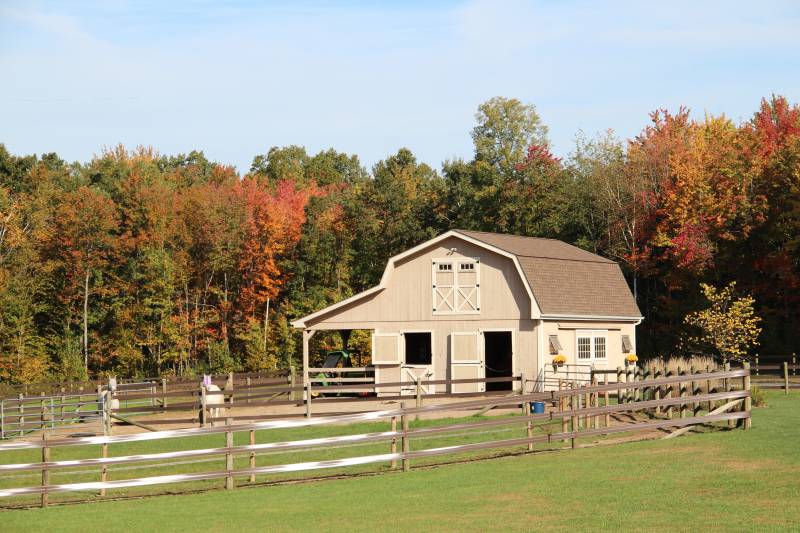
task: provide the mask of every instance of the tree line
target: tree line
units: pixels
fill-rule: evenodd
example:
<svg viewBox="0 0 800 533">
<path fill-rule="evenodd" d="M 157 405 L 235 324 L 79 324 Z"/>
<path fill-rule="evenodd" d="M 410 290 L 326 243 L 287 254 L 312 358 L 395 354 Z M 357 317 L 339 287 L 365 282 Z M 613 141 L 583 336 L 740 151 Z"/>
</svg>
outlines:
<svg viewBox="0 0 800 533">
<path fill-rule="evenodd" d="M 752 295 L 763 322 L 762 351 L 794 351 L 800 318 L 800 109 L 779 95 L 763 100 L 751 118 L 739 124 L 724 116 L 691 117 L 688 109 L 653 111 L 640 134 L 625 141 L 609 131 L 590 138 L 579 133 L 573 150 L 564 159 L 552 155 L 546 129 L 534 107 L 510 98 L 494 98 L 480 105 L 475 117 L 473 158 L 444 161 L 440 173 L 404 147 L 367 170 L 355 155 L 329 150 L 312 155 L 300 146 L 276 147 L 254 158 L 250 170 L 241 176 L 233 167 L 208 160 L 200 151 L 169 157 L 146 147 L 107 149 L 87 163 L 68 163 L 54 154 L 17 156 L 0 144 L 0 380 L 11 382 L 82 378 L 109 373 L 139 375 L 235 370 L 265 370 L 297 363 L 299 343 L 290 321 L 376 284 L 389 257 L 448 229 L 461 228 L 561 239 L 620 262 L 645 318 L 638 335 L 640 356 L 706 349 L 687 334 L 684 317 L 704 305 L 700 284 L 723 285 L 735 280 L 738 291 Z M 332 348 L 337 338 L 322 334 L 314 336 L 314 349 Z M 354 338 L 354 347 L 364 349 L 365 338 Z"/>
</svg>

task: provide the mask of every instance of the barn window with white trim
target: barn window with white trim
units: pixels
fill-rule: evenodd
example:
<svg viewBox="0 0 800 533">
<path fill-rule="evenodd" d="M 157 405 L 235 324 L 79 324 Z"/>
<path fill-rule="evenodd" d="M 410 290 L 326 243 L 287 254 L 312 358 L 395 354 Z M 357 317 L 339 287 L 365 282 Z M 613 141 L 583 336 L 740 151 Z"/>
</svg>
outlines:
<svg viewBox="0 0 800 533">
<path fill-rule="evenodd" d="M 480 260 L 476 258 L 456 258 L 452 259 L 437 259 L 433 261 L 432 276 L 432 309 L 434 314 L 475 314 L 480 313 Z"/>
<path fill-rule="evenodd" d="M 603 330 L 580 330 L 576 332 L 577 356 L 578 362 L 588 362 L 595 361 L 602 362 L 606 360 L 607 356 L 607 331 Z"/>
</svg>

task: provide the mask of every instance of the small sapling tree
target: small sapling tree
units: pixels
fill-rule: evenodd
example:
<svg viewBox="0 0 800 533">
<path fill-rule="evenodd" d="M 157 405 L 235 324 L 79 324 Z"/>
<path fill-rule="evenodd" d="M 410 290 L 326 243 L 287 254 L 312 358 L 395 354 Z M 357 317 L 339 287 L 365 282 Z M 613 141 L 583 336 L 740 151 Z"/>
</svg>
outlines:
<svg viewBox="0 0 800 533">
<path fill-rule="evenodd" d="M 710 304 L 708 308 L 691 313 L 685 317 L 684 322 L 699 329 L 699 335 L 690 337 L 689 341 L 711 347 L 719 353 L 723 361 L 747 359 L 750 348 L 758 345 L 758 338 L 762 330 L 759 325 L 761 318 L 756 315 L 753 306 L 754 300 L 750 295 L 737 297 L 735 293 L 735 281 L 720 290 L 709 284 L 701 284 L 702 291 Z"/>
</svg>

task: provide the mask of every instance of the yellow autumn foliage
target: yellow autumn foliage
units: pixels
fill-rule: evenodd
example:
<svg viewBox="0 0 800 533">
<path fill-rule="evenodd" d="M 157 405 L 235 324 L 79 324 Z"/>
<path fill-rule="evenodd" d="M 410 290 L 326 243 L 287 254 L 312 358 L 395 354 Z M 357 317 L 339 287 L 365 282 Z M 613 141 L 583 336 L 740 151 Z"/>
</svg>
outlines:
<svg viewBox="0 0 800 533">
<path fill-rule="evenodd" d="M 698 327 L 701 333 L 697 336 L 689 337 L 691 341 L 709 345 L 715 349 L 724 360 L 742 360 L 747 358 L 749 349 L 758 345 L 758 338 L 762 330 L 759 324 L 762 319 L 756 315 L 753 306 L 754 300 L 750 295 L 739 297 L 735 295 L 735 281 L 720 290 L 709 284 L 701 284 L 702 291 L 710 304 L 708 308 L 688 314 L 684 320 L 685 324 Z"/>
</svg>

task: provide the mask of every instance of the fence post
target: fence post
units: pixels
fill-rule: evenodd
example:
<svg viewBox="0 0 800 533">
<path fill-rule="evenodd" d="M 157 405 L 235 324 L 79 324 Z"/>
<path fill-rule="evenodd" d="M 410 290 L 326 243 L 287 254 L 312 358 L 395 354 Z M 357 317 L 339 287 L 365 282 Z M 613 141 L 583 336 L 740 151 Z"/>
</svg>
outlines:
<svg viewBox="0 0 800 533">
<path fill-rule="evenodd" d="M 699 382 L 692 379 L 690 383 L 691 389 L 691 396 L 696 396 L 699 392 Z M 693 401 L 692 416 L 698 416 L 700 408 L 700 403 L 696 401 Z M 694 378 L 694 375 L 698 373 L 697 368 L 691 365 L 690 372 L 692 378 Z"/>
<path fill-rule="evenodd" d="M 397 454 L 397 439 L 394 435 L 391 440 L 390 450 L 392 454 Z M 396 433 L 397 429 L 397 416 L 392 416 L 391 419 L 391 431 Z M 391 469 L 397 469 L 397 461 L 394 457 L 391 462 Z"/>
<path fill-rule="evenodd" d="M 107 467 L 104 463 L 101 469 L 101 482 L 104 483 L 107 481 Z M 102 458 L 108 458 L 108 442 L 102 444 L 101 448 Z M 106 496 L 106 489 L 101 487 L 99 495 L 102 497 Z"/>
<path fill-rule="evenodd" d="M 712 391 L 712 384 L 711 386 L 712 380 L 707 378 L 706 383 L 706 393 L 711 395 Z M 713 403 L 710 399 L 708 402 L 708 412 L 710 413 L 713 409 Z M 711 369 L 709 365 L 706 365 L 706 373 L 711 373 Z"/>
<path fill-rule="evenodd" d="M 47 411 L 46 400 L 42 399 L 40 402 L 40 427 L 43 431 L 46 427 L 46 417 Z M 40 391 L 40 397 L 44 397 L 44 391 Z"/>
<path fill-rule="evenodd" d="M 422 396 L 421 377 L 416 375 L 415 382 L 415 388 L 416 386 L 415 395 L 415 404 L 417 408 L 422 407 Z M 419 421 L 419 413 L 416 413 L 415 418 L 416 421 Z"/>
<path fill-rule="evenodd" d="M 410 471 L 410 459 L 405 454 L 410 453 L 410 445 L 408 433 L 409 427 L 409 422 L 408 417 L 405 413 L 406 407 L 406 403 L 402 401 L 401 406 L 402 413 L 401 418 L 401 424 L 403 433 L 402 436 L 403 464 L 403 471 L 406 472 Z"/>
<path fill-rule="evenodd" d="M 583 397 L 582 404 L 584 408 L 592 408 L 591 399 L 591 393 L 584 393 Z M 590 428 L 591 426 L 592 417 L 588 414 L 585 414 L 583 424 L 586 429 Z M 584 389 L 589 385 L 583 385 Z"/>
<path fill-rule="evenodd" d="M 757 377 L 759 374 L 759 355 L 757 352 L 755 355 L 755 373 Z"/>
<path fill-rule="evenodd" d="M 625 388 L 624 403 L 630 403 L 631 399 L 630 400 L 631 391 L 629 387 L 630 381 L 631 383 L 630 366 L 626 360 L 624 370 L 626 387 Z"/>
<path fill-rule="evenodd" d="M 665 388 L 665 398 L 671 398 L 673 394 L 674 388 L 674 383 L 669 383 Z M 669 405 L 666 409 L 667 418 L 672 420 L 674 410 L 673 405 Z M 674 376 L 673 370 L 669 370 L 665 373 L 667 378 Z"/>
<path fill-rule="evenodd" d="M 723 388 L 725 392 L 731 392 L 732 390 L 731 382 L 730 378 L 723 378 Z M 726 361 L 723 366 L 724 372 L 729 372 L 731 367 L 730 362 Z M 735 420 L 728 420 L 728 428 L 733 428 L 735 424 Z"/>
<path fill-rule="evenodd" d="M 574 450 L 577 446 L 576 441 L 576 434 L 579 429 L 580 424 L 579 417 L 577 413 L 580 409 L 581 397 L 577 384 L 573 382 L 575 386 L 573 388 L 573 393 L 570 397 L 570 401 L 572 410 L 572 429 L 573 435 L 571 441 L 571 446 Z"/>
<path fill-rule="evenodd" d="M 167 392 L 167 382 L 166 378 L 162 378 L 161 380 L 162 398 L 162 406 L 165 410 L 166 409 L 168 405 L 168 401 L 166 396 Z"/>
<path fill-rule="evenodd" d="M 228 428 L 225 434 L 227 451 L 225 456 L 226 460 L 226 470 L 228 474 L 226 478 L 226 482 L 225 486 L 226 490 L 232 490 L 234 487 L 234 479 L 232 473 L 234 466 L 234 459 L 233 454 L 230 450 L 233 446 L 233 431 L 229 428 L 232 424 L 232 418 L 227 416 L 225 423 Z"/>
<path fill-rule="evenodd" d="M 661 400 L 661 387 L 662 386 L 658 385 L 653 388 L 653 396 L 656 401 Z M 655 380 L 659 380 L 662 374 L 660 369 L 655 369 L 653 376 Z M 662 412 L 661 406 L 657 405 L 654 411 L 656 415 L 660 415 Z"/>
<path fill-rule="evenodd" d="M 291 390 L 288 394 L 288 400 L 296 400 L 296 395 L 294 390 L 293 390 L 296 385 L 296 371 L 294 365 L 290 366 L 289 382 Z"/>
<path fill-rule="evenodd" d="M 680 393 L 679 394 L 681 398 L 685 397 L 686 389 L 683 381 L 679 381 L 679 389 Z M 682 401 L 680 404 L 680 418 L 685 418 L 686 414 L 686 403 Z M 678 376 L 685 376 L 685 371 L 679 367 L 678 372 Z"/>
<path fill-rule="evenodd" d="M 64 410 L 65 396 L 64 391 L 65 393 L 65 389 L 62 385 L 60 392 L 61 393 L 60 398 L 60 419 L 63 424 L 64 421 Z"/>
<path fill-rule="evenodd" d="M 623 376 L 622 368 L 621 366 L 617 366 L 616 371 L 616 376 L 618 385 L 622 382 L 622 374 Z M 622 394 L 622 388 L 620 387 L 617 391 L 617 403 L 619 404 L 623 403 Z"/>
<path fill-rule="evenodd" d="M 595 392 L 590 394 L 591 405 L 589 406 L 599 407 L 599 393 Z M 591 378 L 591 384 L 594 388 L 594 386 L 598 385 L 598 380 L 596 374 L 592 373 Z M 593 425 L 594 429 L 599 427 L 599 414 L 594 415 Z"/>
<path fill-rule="evenodd" d="M 113 434 L 112 411 L 112 403 L 113 399 L 112 394 L 110 390 L 105 393 L 103 406 L 104 410 L 104 414 L 103 418 L 105 426 L 105 435 L 110 436 Z"/>
<path fill-rule="evenodd" d="M 246 380 L 246 403 L 249 404 L 250 402 L 250 395 L 251 377 L 247 375 Z"/>
<path fill-rule="evenodd" d="M 608 390 L 603 391 L 604 403 L 603 401 L 604 407 L 609 407 L 609 398 L 610 394 Z M 605 427 L 610 427 L 610 413 L 606 412 L 604 417 Z M 606 386 L 609 382 L 608 378 L 608 374 L 603 374 L 603 385 Z"/>
<path fill-rule="evenodd" d="M 102 385 L 98 384 L 96 388 L 97 394 L 97 411 L 101 419 L 103 426 L 104 435 L 107 435 L 107 427 L 105 419 L 107 415 L 106 408 L 106 398 L 102 390 Z M 82 399 L 79 395 L 79 404 Z"/>
<path fill-rule="evenodd" d="M 311 380 L 305 386 L 305 404 L 306 410 L 305 414 L 306 418 L 311 418 L 311 399 L 312 391 Z"/>
<path fill-rule="evenodd" d="M 559 412 L 563 415 L 566 410 L 567 401 L 565 396 L 562 395 L 559 399 Z M 562 433 L 568 432 L 568 419 L 566 416 L 562 416 Z M 565 388 L 565 384 L 563 379 L 559 379 L 559 391 L 563 391 Z M 565 439 L 561 441 L 566 444 L 567 440 Z"/>
<path fill-rule="evenodd" d="M 524 397 L 526 390 L 526 378 L 525 373 L 520 373 L 520 395 Z M 522 416 L 530 416 L 530 403 L 522 400 L 521 405 L 521 412 Z M 526 424 L 527 434 L 528 438 L 532 438 L 532 421 L 528 420 Z M 532 442 L 529 442 L 527 447 L 529 451 L 533 451 L 533 447 Z"/>
<path fill-rule="evenodd" d="M 743 427 L 745 430 L 750 429 L 751 425 L 751 419 L 749 416 L 751 412 L 752 402 L 751 398 L 749 395 L 745 397 L 744 403 L 745 411 L 748 416 L 744 421 Z M 743 365 L 746 372 L 745 376 L 743 378 L 743 389 L 749 393 L 751 385 L 750 372 L 750 363 L 745 361 Z"/>
<path fill-rule="evenodd" d="M 49 467 L 45 464 L 42 466 L 41 477 L 42 488 L 41 499 L 41 507 L 47 507 L 48 503 L 49 472 Z M 47 431 L 43 431 L 42 436 L 43 443 L 41 455 L 42 463 L 46 463 L 50 462 L 50 450 L 48 443 Z"/>
<path fill-rule="evenodd" d="M 227 377 L 225 388 L 226 391 L 230 392 L 230 395 L 228 397 L 228 408 L 232 409 L 234 405 L 234 373 L 229 371 L 228 379 Z"/>
<path fill-rule="evenodd" d="M 255 469 L 256 465 L 256 454 L 254 450 L 251 450 L 250 455 L 250 466 L 251 470 Z M 249 440 L 250 446 L 255 446 L 255 430 L 250 430 L 249 435 Z M 256 481 L 255 473 L 251 473 L 249 480 L 252 484 Z"/>
<path fill-rule="evenodd" d="M 20 393 L 18 397 L 19 400 L 18 405 L 18 413 L 19 435 L 21 438 L 24 434 L 25 417 L 24 416 L 24 404 L 23 402 L 24 394 Z"/>
<path fill-rule="evenodd" d="M 783 371 L 784 385 L 785 395 L 789 395 L 789 381 L 788 364 L 787 362 L 783 362 Z"/>
<path fill-rule="evenodd" d="M 795 376 L 797 375 L 797 367 L 796 354 L 794 351 L 792 354 L 792 363 L 793 367 L 792 371 L 792 375 Z"/>
<path fill-rule="evenodd" d="M 204 385 L 201 385 L 201 410 L 200 423 L 201 427 L 206 427 L 208 422 L 207 399 L 206 389 Z"/>
</svg>

